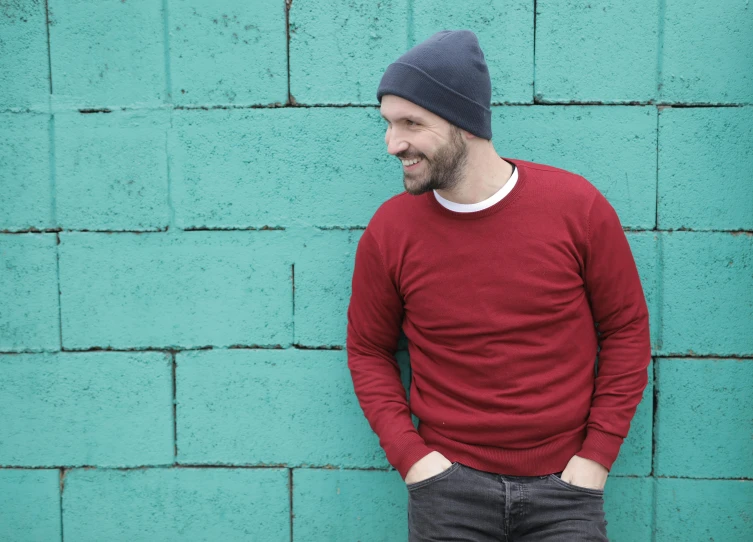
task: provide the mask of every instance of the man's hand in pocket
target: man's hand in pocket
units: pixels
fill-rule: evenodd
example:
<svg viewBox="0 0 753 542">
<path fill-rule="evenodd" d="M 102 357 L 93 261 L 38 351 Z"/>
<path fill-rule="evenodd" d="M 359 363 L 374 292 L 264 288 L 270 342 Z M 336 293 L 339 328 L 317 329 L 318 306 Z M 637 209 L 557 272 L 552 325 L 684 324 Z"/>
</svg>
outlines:
<svg viewBox="0 0 753 542">
<path fill-rule="evenodd" d="M 452 466 L 452 462 L 447 459 L 444 455 L 437 451 L 433 451 L 415 463 L 409 470 L 404 481 L 407 484 L 413 484 L 425 480 L 446 470 Z"/>
</svg>

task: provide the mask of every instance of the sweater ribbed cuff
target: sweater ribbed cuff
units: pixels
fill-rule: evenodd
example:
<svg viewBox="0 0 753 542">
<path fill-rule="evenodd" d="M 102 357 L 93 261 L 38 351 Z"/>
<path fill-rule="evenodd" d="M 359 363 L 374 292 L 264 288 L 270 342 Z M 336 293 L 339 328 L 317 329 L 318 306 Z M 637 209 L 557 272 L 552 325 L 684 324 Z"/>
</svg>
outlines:
<svg viewBox="0 0 753 542">
<path fill-rule="evenodd" d="M 602 465 L 609 471 L 617 457 L 624 438 L 594 429 L 588 429 L 587 434 L 580 451 L 575 455 L 595 461 Z"/>
<path fill-rule="evenodd" d="M 433 449 L 428 447 L 423 439 L 416 430 L 405 434 L 385 450 L 388 460 L 405 481 L 408 472 L 415 463 L 433 451 Z"/>
</svg>

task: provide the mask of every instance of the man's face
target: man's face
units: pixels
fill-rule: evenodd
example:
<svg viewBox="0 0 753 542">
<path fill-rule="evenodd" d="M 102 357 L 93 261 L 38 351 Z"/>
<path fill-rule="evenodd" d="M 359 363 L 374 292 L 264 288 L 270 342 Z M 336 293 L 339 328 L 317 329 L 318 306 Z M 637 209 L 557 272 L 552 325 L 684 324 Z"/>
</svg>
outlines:
<svg viewBox="0 0 753 542">
<path fill-rule="evenodd" d="M 388 122 L 385 137 L 388 152 L 403 161 L 404 185 L 407 192 L 413 195 L 419 195 L 431 190 L 449 190 L 455 187 L 461 180 L 467 161 L 468 147 L 461 130 L 433 113 L 409 101 L 395 95 L 386 95 L 382 97 L 380 110 L 382 117 Z M 414 160 L 420 160 L 412 165 Z"/>
</svg>

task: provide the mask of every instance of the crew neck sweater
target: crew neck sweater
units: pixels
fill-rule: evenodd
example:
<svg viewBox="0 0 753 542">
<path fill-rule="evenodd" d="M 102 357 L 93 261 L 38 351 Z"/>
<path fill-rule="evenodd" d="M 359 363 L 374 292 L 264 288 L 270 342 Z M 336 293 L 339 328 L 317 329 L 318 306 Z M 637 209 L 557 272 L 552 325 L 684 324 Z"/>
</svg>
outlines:
<svg viewBox="0 0 753 542">
<path fill-rule="evenodd" d="M 449 209 L 458 212 L 474 212 L 482 210 L 495 204 L 507 195 L 514 187 L 518 179 L 517 168 L 512 164 L 513 171 L 509 179 L 493 194 L 480 202 L 468 204 L 459 203 L 448 200 L 441 196 L 437 190 L 433 190 L 434 195 L 439 203 Z"/>
<path fill-rule="evenodd" d="M 651 354 L 647 306 L 632 252 L 615 210 L 599 190 L 581 175 L 547 165 L 501 156 L 516 167 L 517 181 L 498 202 L 476 212 L 456 212 L 442 205 L 431 190 L 417 197 L 404 192 L 379 205 L 357 244 L 347 319 L 348 365 L 357 399 L 389 462 L 405 478 L 411 466 L 435 449 L 451 461 L 493 473 L 524 476 L 544 475 L 562 471 L 574 455 L 594 460 L 609 470 L 617 456 L 648 379 L 647 370 Z M 412 372 L 407 398 L 395 356 L 401 328 L 407 339 Z"/>
</svg>

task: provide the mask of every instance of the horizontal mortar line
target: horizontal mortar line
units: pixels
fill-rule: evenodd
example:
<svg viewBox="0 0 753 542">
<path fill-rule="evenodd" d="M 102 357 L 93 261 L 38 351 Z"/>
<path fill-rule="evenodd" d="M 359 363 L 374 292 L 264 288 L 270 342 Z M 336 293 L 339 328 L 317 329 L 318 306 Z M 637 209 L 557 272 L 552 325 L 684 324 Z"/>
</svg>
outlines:
<svg viewBox="0 0 753 542">
<path fill-rule="evenodd" d="M 77 349 L 65 348 L 61 350 L 20 350 L 6 351 L 0 350 L 0 355 L 47 354 L 70 353 L 107 352 L 144 352 L 175 353 L 208 350 L 319 350 L 341 351 L 345 349 L 345 345 L 324 345 L 314 346 L 295 343 L 288 347 L 259 345 L 208 346 L 179 348 L 164 348 L 156 347 L 134 348 L 122 348 L 94 347 L 87 349 Z M 693 359 L 704 360 L 708 359 L 729 360 L 753 360 L 753 355 L 717 354 L 689 355 L 685 353 L 681 354 L 652 353 L 651 357 L 657 361 L 663 359 Z M 405 348 L 397 350 L 403 352 L 408 352 Z"/>
<path fill-rule="evenodd" d="M 183 228 L 176 231 L 285 231 L 287 227 L 281 226 L 271 226 L 265 225 L 258 227 L 254 226 L 238 227 L 207 227 L 203 226 L 199 227 L 191 227 Z"/>
<path fill-rule="evenodd" d="M 697 354 L 688 355 L 687 353 L 677 354 L 670 354 L 663 353 L 661 354 L 657 354 L 653 356 L 656 360 L 665 359 L 697 359 L 701 360 L 708 359 L 733 360 L 753 360 L 753 355 L 745 354 L 741 355 L 733 354 L 725 354 L 721 355 L 711 354 Z"/>
<path fill-rule="evenodd" d="M 314 228 L 325 231 L 335 230 L 344 231 L 365 230 L 367 226 L 313 226 Z"/>
<path fill-rule="evenodd" d="M 11 235 L 33 233 L 45 234 L 54 233 L 98 233 L 117 234 L 121 233 L 146 234 L 204 231 L 287 231 L 288 226 L 249 226 L 247 227 L 192 227 L 176 229 L 138 230 L 104 230 L 48 228 L 42 229 L 32 228 L 21 230 L 0 230 L 0 234 L 7 234 Z M 623 232 L 643 232 L 666 233 L 682 232 L 703 233 L 721 233 L 753 235 L 753 230 L 747 229 L 696 229 L 684 228 L 672 229 L 638 228 L 623 225 Z M 365 230 L 366 226 L 355 225 L 347 226 L 318 226 L 314 225 L 309 227 L 324 231 L 356 231 Z"/>
<path fill-rule="evenodd" d="M 292 344 L 288 347 L 284 347 L 280 345 L 253 345 L 209 346 L 177 348 L 173 347 L 116 348 L 106 347 L 94 347 L 83 349 L 64 348 L 61 350 L 18 350 L 8 351 L 0 350 L 0 355 L 43 354 L 70 353 L 107 352 L 148 352 L 171 353 L 189 352 L 207 350 L 322 350 L 332 350 L 337 351 L 345 349 L 345 345 L 312 345 Z"/>
<path fill-rule="evenodd" d="M 162 106 L 153 106 L 137 107 L 124 106 L 116 108 L 78 108 L 74 107 L 64 108 L 41 109 L 21 108 L 0 109 L 0 113 L 17 114 L 52 114 L 77 112 L 83 114 L 89 114 L 136 111 L 194 110 L 274 109 L 289 108 L 379 108 L 381 104 L 339 103 L 322 103 L 306 104 L 298 103 L 284 104 L 279 102 L 268 104 L 254 104 L 240 105 L 226 104 L 204 105 L 184 105 L 166 104 Z M 585 105 L 612 106 L 653 106 L 662 108 L 743 108 L 753 106 L 753 103 L 684 103 L 645 101 L 606 102 L 594 101 L 542 101 L 538 99 L 533 102 L 511 102 L 501 101 L 491 102 L 491 107 L 506 106 L 519 106 L 523 107 L 540 106 L 581 106 Z"/>
<path fill-rule="evenodd" d="M 245 227 L 211 227 L 171 228 L 144 230 L 128 230 L 70 229 L 52 228 L 42 229 L 32 228 L 24 230 L 0 230 L 0 234 L 14 234 L 37 233 L 43 234 L 50 233 L 106 233 L 110 234 L 129 233 L 139 234 L 160 233 L 190 232 L 195 231 L 285 231 L 287 228 L 283 226 L 249 226 Z"/>
<path fill-rule="evenodd" d="M 285 463 L 259 465 L 224 463 L 203 464 L 199 463 L 173 463 L 169 464 L 162 464 L 122 467 L 117 467 L 90 465 L 27 466 L 17 465 L 0 465 L 0 469 L 15 470 L 49 470 L 60 469 L 77 470 L 130 471 L 153 469 L 160 469 L 164 470 L 185 468 L 196 469 L 225 469 L 229 468 L 261 470 L 268 469 L 281 469 L 285 468 L 303 470 L 330 470 L 360 472 L 396 472 L 395 469 L 376 467 L 344 467 L 332 465 L 316 465 L 298 466 Z M 650 476 L 625 474 L 610 474 L 607 481 L 614 478 L 631 479 L 654 479 L 708 481 L 753 481 L 753 477 L 699 477 L 655 475 Z"/>
</svg>

